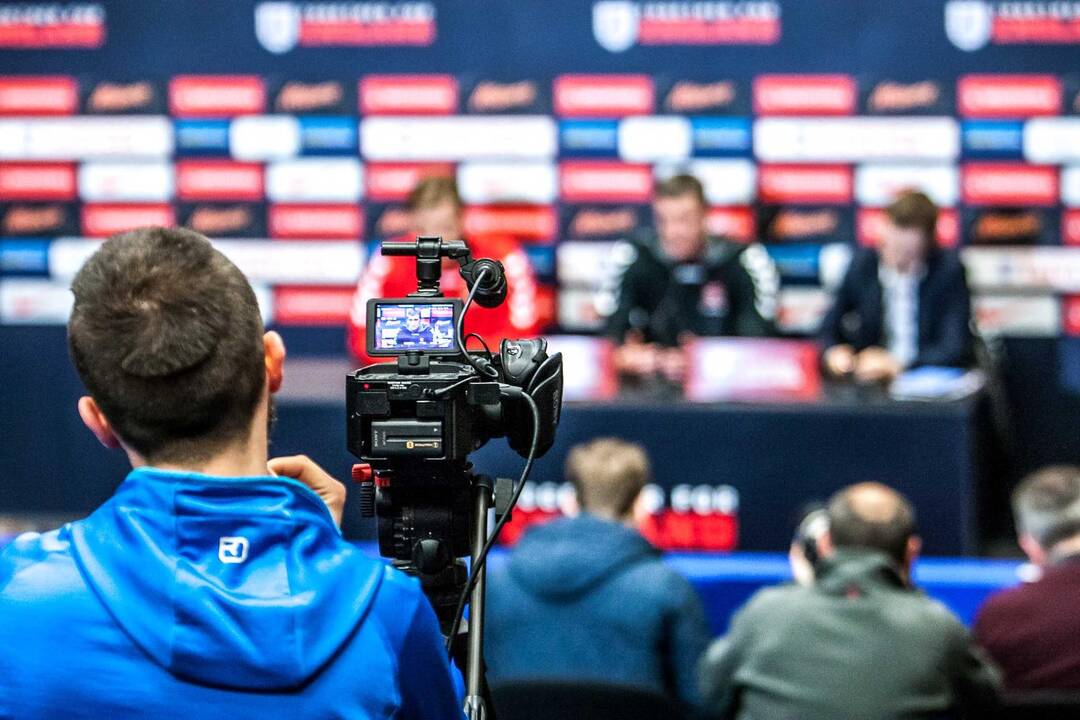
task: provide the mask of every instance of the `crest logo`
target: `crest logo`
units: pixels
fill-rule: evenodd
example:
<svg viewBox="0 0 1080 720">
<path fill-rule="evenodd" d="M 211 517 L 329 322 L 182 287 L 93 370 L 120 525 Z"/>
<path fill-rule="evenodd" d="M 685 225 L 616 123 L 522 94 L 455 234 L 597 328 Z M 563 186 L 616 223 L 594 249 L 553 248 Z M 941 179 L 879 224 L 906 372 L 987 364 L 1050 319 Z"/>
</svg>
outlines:
<svg viewBox="0 0 1080 720">
<path fill-rule="evenodd" d="M 248 556 L 249 542 L 247 538 L 240 536 L 224 536 L 219 538 L 219 542 L 218 557 L 221 562 L 227 564 L 237 564 L 245 562 Z"/>
<path fill-rule="evenodd" d="M 633 46 L 638 38 L 640 11 L 635 3 L 624 0 L 603 0 L 593 5 L 592 17 L 594 37 L 600 46 L 612 53 L 623 52 Z"/>
<path fill-rule="evenodd" d="M 301 21 L 301 12 L 296 4 L 289 2 L 264 2 L 255 7 L 255 34 L 261 45 L 268 51 L 275 54 L 281 54 L 291 50 L 298 44 Z"/>
<path fill-rule="evenodd" d="M 993 26 L 993 11 L 989 4 L 981 0 L 950 0 L 945 6 L 945 29 L 947 37 L 959 49 L 968 52 L 976 51 L 986 46 L 991 39 Z"/>
</svg>

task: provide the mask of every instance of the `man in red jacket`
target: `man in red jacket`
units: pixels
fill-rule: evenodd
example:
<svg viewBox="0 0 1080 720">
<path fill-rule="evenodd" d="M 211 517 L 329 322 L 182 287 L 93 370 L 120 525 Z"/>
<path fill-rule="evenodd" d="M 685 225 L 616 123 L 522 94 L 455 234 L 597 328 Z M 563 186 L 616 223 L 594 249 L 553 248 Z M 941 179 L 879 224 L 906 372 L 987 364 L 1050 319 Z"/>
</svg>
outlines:
<svg viewBox="0 0 1080 720">
<path fill-rule="evenodd" d="M 443 241 L 466 240 L 474 258 L 484 257 L 499 260 L 504 265 L 508 287 L 507 299 L 498 307 L 490 309 L 473 304 L 466 315 L 465 330 L 482 336 L 494 353 L 503 338 L 534 338 L 539 329 L 536 295 L 536 279 L 527 257 L 517 242 L 506 236 L 478 236 L 465 239 L 463 235 L 463 206 L 454 179 L 445 177 L 431 177 L 421 181 L 409 195 L 407 204 L 411 214 L 412 234 L 409 241 L 418 235 L 442 237 Z M 376 252 L 371 256 L 358 284 L 348 327 L 348 344 L 354 356 L 362 363 L 375 362 L 365 351 L 366 302 L 373 297 L 401 298 L 416 291 L 417 285 L 414 257 L 388 257 Z M 448 297 L 467 298 L 468 289 L 458 273 L 456 261 L 444 261 L 441 282 L 441 291 Z"/>
</svg>

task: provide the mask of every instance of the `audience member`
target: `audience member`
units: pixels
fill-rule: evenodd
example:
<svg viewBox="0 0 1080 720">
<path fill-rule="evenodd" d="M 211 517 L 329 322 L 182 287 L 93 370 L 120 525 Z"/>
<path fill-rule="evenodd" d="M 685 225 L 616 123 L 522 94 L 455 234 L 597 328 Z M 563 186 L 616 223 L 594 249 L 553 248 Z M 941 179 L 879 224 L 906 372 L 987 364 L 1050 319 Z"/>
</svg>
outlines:
<svg viewBox="0 0 1080 720">
<path fill-rule="evenodd" d="M 421 180 L 409 195 L 407 202 L 412 227 L 410 235 L 397 240 L 414 240 L 418 236 L 440 237 L 445 241 L 465 240 L 474 258 L 484 257 L 500 261 L 505 269 L 508 288 L 507 299 L 497 308 L 485 308 L 475 304 L 468 311 L 466 326 L 469 332 L 478 333 L 496 352 L 502 339 L 528 338 L 536 336 L 540 323 L 535 272 L 519 242 L 507 236 L 481 233 L 465 238 L 464 208 L 456 183 L 452 178 L 437 176 Z M 375 247 L 359 280 L 348 325 L 348 344 L 355 358 L 366 363 L 382 360 L 366 355 L 366 302 L 374 297 L 402 298 L 417 291 L 416 263 L 413 257 L 384 256 Z M 453 260 L 444 260 L 440 286 L 446 296 L 465 300 L 469 291 L 458 272 L 459 265 Z"/>
<path fill-rule="evenodd" d="M 640 377 L 663 375 L 674 381 L 681 378 L 685 370 L 685 357 L 678 347 L 692 338 L 702 336 L 765 336 L 773 334 L 780 280 L 773 263 L 761 245 L 742 244 L 709 235 L 706 226 L 708 208 L 702 184 L 693 176 L 682 174 L 657 183 L 654 189 L 653 212 L 656 232 L 648 232 L 634 243 L 635 256 L 621 277 L 616 309 L 609 319 L 608 334 L 619 346 L 615 359 L 617 369 L 622 375 Z"/>
<path fill-rule="evenodd" d="M 991 597 L 980 610 L 974 628 L 975 638 L 1002 668 L 1006 686 L 1015 690 L 1058 689 L 1080 690 L 1080 614 L 1075 603 L 1080 596 L 1080 466 L 1054 466 L 1042 470 L 1025 479 L 1014 493 L 1013 504 L 1020 545 L 1029 558 L 1042 572 L 1040 579 L 1001 592 Z"/>
<path fill-rule="evenodd" d="M 938 248 L 936 241 L 937 206 L 921 192 L 905 192 L 886 208 L 879 248 L 858 250 L 837 292 L 833 306 L 824 319 L 819 334 L 824 351 L 823 364 L 830 374 L 840 377 L 853 376 L 861 382 L 887 382 L 908 368 L 919 366 L 969 366 L 973 359 L 970 296 L 963 265 L 957 252 Z"/>
<path fill-rule="evenodd" d="M 493 683 L 529 679 L 574 680 L 630 684 L 663 693 L 691 705 L 697 702 L 695 666 L 709 639 L 703 608 L 690 582 L 663 563 L 659 553 L 635 528 L 646 513 L 642 492 L 650 476 L 649 463 L 641 447 L 613 439 L 599 439 L 572 449 L 567 461 L 567 475 L 574 488 L 580 514 L 530 528 L 512 552 L 506 565 L 492 574 L 488 590 L 486 648 L 489 678 Z"/>
<path fill-rule="evenodd" d="M 941 717 L 946 711 L 981 718 L 996 704 L 997 671 L 981 657 L 962 624 L 942 605 L 913 589 L 909 574 L 920 547 L 913 510 L 906 499 L 883 484 L 865 483 L 839 491 L 828 503 L 829 530 L 821 536 L 815 580 L 809 587 L 796 584 L 762 590 L 733 618 L 728 634 L 710 647 L 700 667 L 705 706 L 718 714 L 741 718 L 794 718 L 810 720 Z"/>
<path fill-rule="evenodd" d="M 112 498 L 88 517 L 50 532 L 22 534 L 0 556 L 0 718 L 43 718 L 460 718 L 461 681 L 449 665 L 435 616 L 416 581 L 356 550 L 338 531 L 346 489 L 304 456 L 267 459 L 272 396 L 282 384 L 285 349 L 277 333 L 264 333 L 255 295 L 242 273 L 202 236 L 189 230 L 148 228 L 117 235 L 103 244 L 76 275 L 68 339 L 74 365 L 90 394 L 78 400 L 78 415 L 105 447 L 123 449 L 133 468 Z"/>
</svg>

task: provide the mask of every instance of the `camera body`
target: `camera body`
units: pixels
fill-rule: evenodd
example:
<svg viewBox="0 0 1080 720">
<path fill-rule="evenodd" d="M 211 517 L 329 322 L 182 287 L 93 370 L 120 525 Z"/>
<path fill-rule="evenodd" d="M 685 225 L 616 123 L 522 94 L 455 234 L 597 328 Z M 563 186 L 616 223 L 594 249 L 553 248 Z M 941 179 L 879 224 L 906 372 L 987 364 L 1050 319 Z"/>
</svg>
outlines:
<svg viewBox="0 0 1080 720">
<path fill-rule="evenodd" d="M 366 338 L 368 354 L 396 358 L 396 362 L 375 363 L 351 372 L 346 379 L 347 449 L 364 462 L 354 467 L 354 479 L 360 482 L 363 514 L 377 517 L 380 552 L 430 586 L 449 586 L 461 583 L 456 558 L 468 555 L 473 516 L 472 489 L 477 480 L 468 457 L 492 438 L 505 436 L 513 449 L 524 457 L 541 457 L 553 443 L 562 401 L 562 356 L 548 354 L 545 340 L 503 340 L 497 355 L 464 352 L 463 315 L 468 309 L 459 301 L 443 298 L 438 288 L 442 257 L 455 259 L 477 302 L 491 308 L 505 298 L 506 286 L 500 263 L 484 259 L 473 261 L 464 243 L 421 237 L 414 243 L 384 243 L 383 253 L 417 256 L 418 292 L 406 298 L 380 298 L 368 300 Z M 524 397 L 526 393 L 538 409 L 537 424 Z"/>
</svg>

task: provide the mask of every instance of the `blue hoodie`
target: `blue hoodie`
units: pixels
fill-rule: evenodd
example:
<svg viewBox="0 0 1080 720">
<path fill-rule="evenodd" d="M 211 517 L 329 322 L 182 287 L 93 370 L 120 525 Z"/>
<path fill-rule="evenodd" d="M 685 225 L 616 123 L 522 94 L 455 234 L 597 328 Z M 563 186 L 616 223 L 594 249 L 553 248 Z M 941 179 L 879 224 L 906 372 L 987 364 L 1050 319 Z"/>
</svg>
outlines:
<svg viewBox="0 0 1080 720">
<path fill-rule="evenodd" d="M 322 500 L 306 487 L 291 479 L 270 477 L 225 478 L 141 468 L 131 472 L 114 496 L 89 517 L 49 533 L 21 535 L 0 556 L 0 718 L 181 718 L 191 720 L 258 718 L 461 718 L 461 679 L 448 663 L 434 614 L 414 580 L 351 547 L 341 536 Z"/>
<path fill-rule="evenodd" d="M 488 593 L 485 645 L 488 677 L 493 684 L 528 679 L 579 680 L 631 684 L 668 695 L 691 705 L 698 702 L 696 666 L 710 638 L 702 604 L 690 582 L 662 562 L 659 551 L 634 529 L 587 514 L 571 519 L 560 519 L 528 529 L 503 568 L 492 572 Z"/>
</svg>

